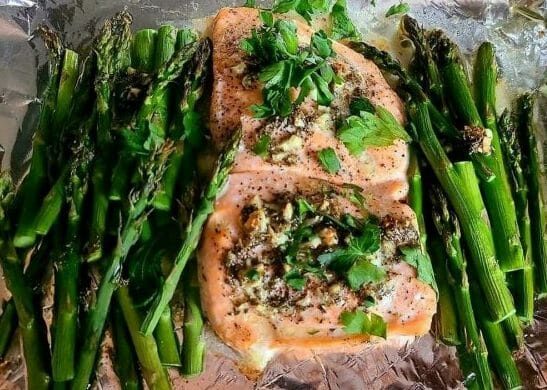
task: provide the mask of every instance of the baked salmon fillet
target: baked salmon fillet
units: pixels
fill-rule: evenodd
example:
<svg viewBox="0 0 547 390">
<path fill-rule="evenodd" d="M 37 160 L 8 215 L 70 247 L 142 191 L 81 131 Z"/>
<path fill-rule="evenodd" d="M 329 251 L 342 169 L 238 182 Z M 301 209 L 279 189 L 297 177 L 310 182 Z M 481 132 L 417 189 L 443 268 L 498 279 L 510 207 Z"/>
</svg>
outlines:
<svg viewBox="0 0 547 390">
<path fill-rule="evenodd" d="M 430 285 L 419 279 L 415 268 L 405 262 L 401 249 L 419 245 L 416 218 L 409 206 L 404 203 L 407 193 L 408 147 L 399 140 L 389 147 L 368 149 L 359 156 L 351 155 L 336 137 L 336 122 L 349 115 L 349 103 L 354 96 L 365 96 L 375 105 L 384 107 L 400 122 L 404 121 L 403 104 L 389 86 L 376 66 L 345 46 L 333 42 L 334 57 L 330 65 L 346 81 L 333 92 L 335 97 L 330 107 L 319 107 L 312 99 L 306 99 L 289 117 L 263 120 L 254 119 L 249 107 L 262 101 L 261 87 L 257 81 L 248 81 L 244 55 L 239 43 L 261 25 L 258 10 L 247 8 L 224 8 L 215 18 L 212 30 L 214 79 L 211 110 L 211 130 L 214 143 L 219 147 L 239 128 L 243 133 L 243 140 L 225 191 L 219 198 L 205 228 L 198 254 L 203 309 L 213 329 L 223 341 L 241 353 L 247 366 L 261 370 L 275 354 L 291 352 L 302 358 L 315 353 L 357 352 L 372 340 L 380 343 L 385 339 L 395 341 L 428 333 L 436 307 L 436 293 Z M 358 311 L 381 318 L 386 328 L 381 338 L 365 332 L 348 332 L 348 323 L 341 320 L 344 314 Z M 327 173 L 318 162 L 317 152 L 327 147 L 335 149 L 344 166 L 335 174 Z M 252 150 L 263 133 L 268 133 L 272 140 L 268 157 L 258 156 Z M 366 278 L 357 282 L 350 266 L 342 260 L 349 259 L 368 269 Z M 313 32 L 308 26 L 297 22 L 298 35 L 302 45 L 308 43 Z"/>
</svg>

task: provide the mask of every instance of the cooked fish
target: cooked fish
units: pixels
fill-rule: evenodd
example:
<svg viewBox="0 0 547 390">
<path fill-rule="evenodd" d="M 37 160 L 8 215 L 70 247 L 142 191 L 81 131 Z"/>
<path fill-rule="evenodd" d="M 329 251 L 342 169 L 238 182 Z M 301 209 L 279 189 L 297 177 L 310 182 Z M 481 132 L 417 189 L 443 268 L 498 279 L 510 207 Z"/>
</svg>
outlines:
<svg viewBox="0 0 547 390">
<path fill-rule="evenodd" d="M 408 167 L 408 148 L 402 141 L 388 147 L 369 149 L 359 156 L 352 156 L 335 136 L 335 121 L 348 115 L 349 101 L 356 95 L 362 95 L 391 112 L 398 121 L 404 121 L 403 104 L 390 88 L 375 65 L 339 43 L 332 44 L 337 56 L 332 61 L 333 68 L 344 77 L 345 83 L 335 91 L 335 99 L 329 108 L 319 106 L 309 98 L 288 118 L 269 120 L 254 119 L 248 107 L 260 102 L 262 98 L 260 84 L 245 81 L 245 58 L 238 43 L 260 25 L 258 11 L 250 8 L 224 8 L 217 14 L 212 30 L 214 79 L 211 113 L 212 140 L 219 146 L 239 127 L 243 130 L 244 140 L 226 189 L 219 199 L 205 229 L 198 254 L 203 308 L 213 328 L 222 340 L 240 352 L 249 366 L 260 369 L 277 353 L 290 352 L 303 356 L 319 352 L 357 352 L 372 336 L 346 334 L 340 321 L 340 313 L 362 307 L 365 299 L 372 299 L 368 311 L 381 315 L 387 325 L 387 339 L 395 341 L 427 333 L 436 307 L 436 294 L 429 285 L 417 279 L 416 270 L 396 255 L 397 246 L 416 239 L 416 219 L 414 213 L 403 201 L 407 195 L 406 171 Z M 381 247 L 373 261 L 385 269 L 387 276 L 384 282 L 354 291 L 328 270 L 318 276 L 310 275 L 302 288 L 292 288 L 281 275 L 288 270 L 271 259 L 290 239 L 283 232 L 290 228 L 298 199 L 304 199 L 316 208 L 336 219 L 348 214 L 358 218 L 373 216 L 400 230 L 395 234 L 383 233 Z M 315 251 L 332 248 L 344 239 L 335 226 L 312 220 L 308 222 L 315 232 L 307 245 Z M 344 167 L 335 174 L 329 174 L 317 163 L 316 152 L 326 147 L 334 147 Z M 271 153 L 266 159 L 253 154 L 254 144 L 266 131 L 272 139 Z M 303 45 L 309 41 L 312 31 L 308 26 L 298 23 L 298 33 Z M 351 191 L 359 191 L 363 204 L 359 205 L 349 200 Z"/>
</svg>

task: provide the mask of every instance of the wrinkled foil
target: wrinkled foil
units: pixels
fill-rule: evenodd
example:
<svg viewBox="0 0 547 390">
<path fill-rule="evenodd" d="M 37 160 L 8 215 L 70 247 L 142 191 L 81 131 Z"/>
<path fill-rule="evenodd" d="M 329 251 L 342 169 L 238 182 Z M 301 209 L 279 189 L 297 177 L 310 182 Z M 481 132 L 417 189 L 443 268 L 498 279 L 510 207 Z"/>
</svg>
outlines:
<svg viewBox="0 0 547 390">
<path fill-rule="evenodd" d="M 38 112 L 38 99 L 45 74 L 46 55 L 41 43 L 33 38 L 33 32 L 38 25 L 46 23 L 60 31 L 65 42 L 72 48 L 88 45 L 105 18 L 125 7 L 134 15 L 134 28 L 157 27 L 165 23 L 203 28 L 205 19 L 223 6 L 241 5 L 244 1 L 212 0 L 56 0 L 0 0 L 0 147 L 0 158 L 4 154 L 4 166 L 9 167 L 17 178 L 24 173 Z M 287 355 L 274 359 L 259 378 L 247 378 L 238 367 L 237 354 L 219 340 L 210 329 L 206 331 L 207 352 L 205 373 L 197 378 L 184 379 L 174 370 L 169 370 L 175 388 L 200 389 L 345 389 L 464 389 L 455 349 L 436 342 L 434 326 L 432 333 L 401 346 L 391 344 L 371 345 L 358 355 L 341 354 L 317 355 L 307 361 L 298 361 Z M 442 28 L 459 44 L 464 54 L 470 54 L 484 39 L 496 44 L 502 79 L 499 102 L 503 108 L 518 91 L 547 85 L 547 35 L 545 24 L 516 15 L 512 7 L 516 5 L 532 6 L 546 17 L 547 1 L 459 0 L 409 0 L 412 15 L 428 28 Z M 547 389 L 547 301 L 539 302 L 534 323 L 526 331 L 526 348 L 516 357 L 527 388 Z M 384 18 L 385 11 L 398 1 L 376 0 L 377 6 L 371 9 L 369 0 L 348 0 L 351 14 L 368 40 L 403 57 L 407 50 L 395 42 L 399 16 Z M 0 363 L 0 389 L 25 388 L 24 364 L 18 343 L 14 344 L 7 359 Z M 118 389 L 119 385 L 111 364 L 111 342 L 107 331 L 103 346 L 101 363 L 97 368 L 96 389 Z M 547 120 L 547 90 L 541 99 L 538 119 L 543 130 L 540 135 L 544 139 Z M 52 298 L 46 295 L 45 318 L 51 317 Z M 0 277 L 0 303 L 9 294 Z M 180 338 L 180 321 L 176 321 Z M 180 318 L 180 308 L 174 313 Z"/>
</svg>

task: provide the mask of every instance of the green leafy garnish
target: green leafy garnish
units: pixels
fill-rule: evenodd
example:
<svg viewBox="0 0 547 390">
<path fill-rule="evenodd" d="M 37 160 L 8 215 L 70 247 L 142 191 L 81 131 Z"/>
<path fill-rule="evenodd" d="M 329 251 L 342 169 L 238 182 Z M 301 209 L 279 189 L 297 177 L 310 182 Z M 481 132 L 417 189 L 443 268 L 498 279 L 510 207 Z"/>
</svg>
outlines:
<svg viewBox="0 0 547 390">
<path fill-rule="evenodd" d="M 344 326 L 344 331 L 349 334 L 366 334 L 386 338 L 387 330 L 387 325 L 381 316 L 374 313 L 367 314 L 359 310 L 357 310 L 352 312 L 348 311 L 343 312 L 340 317 L 341 322 Z"/>
<path fill-rule="evenodd" d="M 313 213 L 314 211 L 315 213 L 315 209 L 306 199 L 302 198 L 300 198 L 296 200 L 296 201 L 298 208 L 298 212 L 300 216 L 301 216 L 309 212 Z"/>
<path fill-rule="evenodd" d="M 403 256 L 405 261 L 412 266 L 417 270 L 418 279 L 428 284 L 432 287 L 437 291 L 437 287 L 430 259 L 428 258 L 428 254 L 423 251 L 418 245 L 414 247 L 404 247 L 399 249 Z"/>
<path fill-rule="evenodd" d="M 330 15 L 331 17 L 331 37 L 336 40 L 343 39 L 348 38 L 346 39 L 358 38 L 360 37 L 360 33 L 350 18 L 347 9 L 346 0 L 337 0 L 333 7 Z"/>
<path fill-rule="evenodd" d="M 399 14 L 405 14 L 409 12 L 410 8 L 409 4 L 401 2 L 401 3 L 393 5 L 387 11 L 385 16 L 388 17 Z"/>
<path fill-rule="evenodd" d="M 349 286 L 354 290 L 358 290 L 364 285 L 370 283 L 376 283 L 381 281 L 386 277 L 386 272 L 384 269 L 373 264 L 369 261 L 361 259 L 355 262 L 348 271 L 346 275 Z"/>
<path fill-rule="evenodd" d="M 256 6 L 256 0 L 246 0 L 245 5 L 244 3 L 244 7 L 251 8 L 255 8 Z"/>
<path fill-rule="evenodd" d="M 351 102 L 349 107 L 351 115 L 359 116 L 361 112 L 365 111 L 366 112 L 375 113 L 376 111 L 374 106 L 370 101 L 369 99 L 362 97 L 357 97 L 359 98 L 354 98 Z"/>
<path fill-rule="evenodd" d="M 300 49 L 298 45 L 298 38 L 294 22 L 283 20 L 274 21 L 272 12 L 260 12 L 263 25 L 259 30 L 253 30 L 251 36 L 241 42 L 241 48 L 258 63 L 260 70 L 259 79 L 263 84 L 263 104 L 250 107 L 256 118 L 267 118 L 275 115 L 284 117 L 290 115 L 294 106 L 300 104 L 305 98 L 311 94 L 319 105 L 329 106 L 334 97 L 331 90 L 332 86 L 338 79 L 327 60 L 334 55 L 331 41 L 322 30 L 312 35 L 309 48 Z M 292 92 L 299 89 L 299 96 L 293 101 Z"/>
<path fill-rule="evenodd" d="M 298 270 L 291 270 L 285 274 L 284 278 L 288 286 L 292 287 L 294 289 L 299 291 L 303 290 L 306 284 L 306 279 L 302 276 Z"/>
<path fill-rule="evenodd" d="M 330 5 L 330 0 L 276 0 L 273 6 L 272 11 L 276 13 L 285 13 L 290 11 L 294 11 L 301 15 L 309 24 L 311 21 L 313 16 L 319 13 L 325 13 L 329 11 Z"/>
<path fill-rule="evenodd" d="M 257 155 L 263 158 L 267 157 L 269 150 L 271 141 L 271 137 L 267 134 L 263 134 L 258 140 L 254 146 L 253 148 L 253 152 Z"/>
<path fill-rule="evenodd" d="M 249 269 L 246 274 L 246 277 L 252 281 L 256 281 L 259 280 L 259 274 L 257 270 L 253 268 L 251 269 Z"/>
<path fill-rule="evenodd" d="M 402 125 L 400 125 L 393 115 L 387 110 L 382 107 L 377 106 L 374 113 L 367 111 L 360 111 L 359 115 L 353 115 L 346 119 L 343 125 L 339 130 L 337 136 L 344 144 L 351 154 L 358 155 L 364 151 L 367 147 L 380 147 L 392 145 L 396 139 L 400 139 L 407 142 L 412 140 Z"/>
<path fill-rule="evenodd" d="M 380 248 L 381 235 L 379 225 L 372 221 L 367 221 L 362 228 L 360 236 L 354 236 L 350 237 L 347 247 L 337 249 L 331 252 L 324 253 L 318 256 L 318 262 L 323 266 L 333 270 L 338 274 L 345 275 L 347 281 L 350 287 L 355 290 L 360 289 L 364 284 L 371 283 L 376 283 L 384 279 L 386 274 L 384 269 L 375 265 L 370 262 L 370 256 L 377 252 Z"/>
<path fill-rule="evenodd" d="M 318 159 L 322 165 L 325 170 L 326 171 L 331 174 L 335 174 L 341 169 L 341 165 L 337 155 L 334 149 L 329 147 L 321 150 L 317 154 Z"/>
</svg>

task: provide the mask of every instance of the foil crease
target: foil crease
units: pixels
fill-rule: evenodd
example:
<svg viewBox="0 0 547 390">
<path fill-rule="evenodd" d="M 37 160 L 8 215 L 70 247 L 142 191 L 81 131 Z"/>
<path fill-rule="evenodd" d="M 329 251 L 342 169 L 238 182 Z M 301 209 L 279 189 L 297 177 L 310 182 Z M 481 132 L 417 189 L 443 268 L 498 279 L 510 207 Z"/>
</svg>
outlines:
<svg viewBox="0 0 547 390">
<path fill-rule="evenodd" d="M 23 174 L 30 149 L 33 129 L 37 118 L 37 104 L 44 78 L 46 57 L 41 43 L 33 39 L 32 33 L 39 24 L 46 23 L 60 31 L 65 42 L 74 49 L 88 44 L 105 18 L 125 7 L 134 15 L 134 28 L 157 27 L 164 23 L 203 28 L 203 20 L 223 6 L 241 5 L 244 1 L 214 0 L 42 0 L 0 0 L 0 122 L 0 145 L 5 148 L 4 165 L 9 167 L 17 178 Z M 400 345 L 389 344 L 371 345 L 358 355 L 339 354 L 317 355 L 307 361 L 298 361 L 287 355 L 274 359 L 259 378 L 250 379 L 240 371 L 236 353 L 224 344 L 208 328 L 206 332 L 207 352 L 205 373 L 197 378 L 184 379 L 174 370 L 170 370 L 174 388 L 197 389 L 380 389 L 459 389 L 465 387 L 454 348 L 436 342 L 434 333 Z M 544 86 L 539 115 L 543 139 L 547 120 L 546 102 L 547 38 L 545 24 L 515 14 L 513 7 L 517 5 L 533 6 L 547 16 L 547 1 L 459 0 L 412 0 L 410 13 L 426 27 L 443 29 L 459 44 L 465 54 L 471 53 L 483 40 L 490 40 L 496 45 L 502 78 L 502 85 L 499 105 L 503 108 L 514 94 L 522 90 Z M 526 348 L 516 357 L 527 389 L 547 389 L 547 304 L 545 300 L 539 303 L 534 323 L 526 332 Z M 391 39 L 397 34 L 398 16 L 384 18 L 385 11 L 398 0 L 376 0 L 376 7 L 370 8 L 370 0 L 349 0 L 348 5 L 365 38 L 403 56 L 406 50 Z M 24 361 L 21 356 L 19 343 L 15 343 L 9 355 L 0 365 L 0 389 L 25 389 Z M 98 367 L 95 387 L 99 389 L 119 389 L 119 384 L 111 366 L 112 345 L 107 333 L 102 350 L 102 363 Z M 0 303 L 8 294 L 0 277 Z M 43 313 L 46 318 L 51 316 L 51 306 L 46 306 Z M 258 0 L 259 5 L 268 4 Z"/>
</svg>

